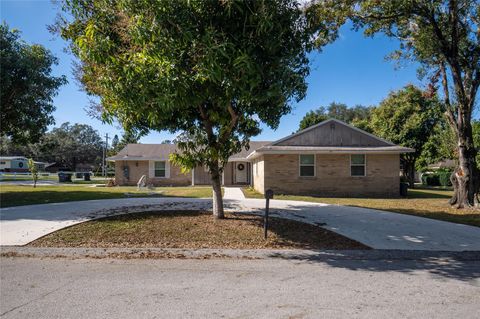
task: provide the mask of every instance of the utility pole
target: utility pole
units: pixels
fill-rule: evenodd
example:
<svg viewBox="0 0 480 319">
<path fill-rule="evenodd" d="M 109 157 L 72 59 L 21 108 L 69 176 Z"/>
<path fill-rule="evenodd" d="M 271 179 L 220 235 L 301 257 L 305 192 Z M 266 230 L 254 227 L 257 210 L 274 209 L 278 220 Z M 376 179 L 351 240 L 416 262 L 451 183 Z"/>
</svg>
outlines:
<svg viewBox="0 0 480 319">
<path fill-rule="evenodd" d="M 108 138 L 108 133 L 106 133 L 105 138 L 106 138 L 105 142 L 105 146 L 103 150 L 103 160 L 102 164 L 103 168 L 103 176 L 106 178 L 107 175 L 106 158 L 108 147 L 108 142 L 109 136 Z"/>
</svg>

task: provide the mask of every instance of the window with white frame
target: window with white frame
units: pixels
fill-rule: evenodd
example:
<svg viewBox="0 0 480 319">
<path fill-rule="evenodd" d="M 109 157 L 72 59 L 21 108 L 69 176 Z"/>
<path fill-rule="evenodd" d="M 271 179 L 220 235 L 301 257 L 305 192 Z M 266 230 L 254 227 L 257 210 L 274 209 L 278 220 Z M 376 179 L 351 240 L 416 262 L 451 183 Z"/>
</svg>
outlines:
<svg viewBox="0 0 480 319">
<path fill-rule="evenodd" d="M 352 154 L 350 163 L 351 165 L 351 176 L 366 176 L 366 158 L 365 154 Z"/>
<path fill-rule="evenodd" d="M 300 177 L 314 177 L 315 175 L 315 155 L 313 154 L 306 154 L 304 155 L 300 155 L 300 159 L 299 164 L 300 164 L 299 173 Z"/>
<path fill-rule="evenodd" d="M 164 161 L 156 161 L 155 164 L 155 171 L 154 176 L 157 177 L 166 177 L 166 162 Z"/>
</svg>

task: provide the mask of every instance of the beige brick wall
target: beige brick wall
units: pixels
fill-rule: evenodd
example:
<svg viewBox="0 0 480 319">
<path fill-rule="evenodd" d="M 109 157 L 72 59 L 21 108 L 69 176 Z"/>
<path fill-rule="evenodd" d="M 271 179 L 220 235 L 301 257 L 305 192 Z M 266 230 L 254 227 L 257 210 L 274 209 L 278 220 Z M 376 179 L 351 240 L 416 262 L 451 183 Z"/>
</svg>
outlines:
<svg viewBox="0 0 480 319">
<path fill-rule="evenodd" d="M 252 174 L 253 186 L 255 190 L 263 194 L 265 190 L 264 183 L 264 157 L 262 156 L 258 158 L 252 163 L 253 167 Z"/>
<path fill-rule="evenodd" d="M 147 184 L 151 183 L 156 186 L 184 186 L 191 185 L 191 171 L 186 174 L 181 173 L 180 167 L 170 164 L 170 178 L 149 178 L 149 161 L 115 161 L 115 178 L 118 185 L 136 185 L 142 175 L 146 175 L 148 179 Z M 124 178 L 123 167 L 129 166 L 129 179 Z"/>
<path fill-rule="evenodd" d="M 271 188 L 278 194 L 297 194 L 344 197 L 360 197 L 364 196 L 379 197 L 399 197 L 399 154 L 372 154 L 366 156 L 367 168 L 366 166 L 367 176 L 363 177 L 350 177 L 350 154 L 316 154 L 316 177 L 299 177 L 299 155 L 266 155 L 262 158 L 265 164 L 260 166 L 263 170 L 264 179 L 262 184 L 262 178 L 255 176 L 254 184 L 256 190 L 263 193 L 265 189 Z"/>
</svg>

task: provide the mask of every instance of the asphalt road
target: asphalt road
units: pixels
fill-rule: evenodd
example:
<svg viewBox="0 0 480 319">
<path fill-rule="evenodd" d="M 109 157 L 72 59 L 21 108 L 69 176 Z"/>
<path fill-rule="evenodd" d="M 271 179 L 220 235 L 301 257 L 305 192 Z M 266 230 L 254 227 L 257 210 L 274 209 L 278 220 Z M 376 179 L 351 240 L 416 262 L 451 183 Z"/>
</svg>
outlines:
<svg viewBox="0 0 480 319">
<path fill-rule="evenodd" d="M 0 318 L 287 318 L 477 318 L 480 311 L 480 262 L 452 260 L 448 258 L 417 261 L 413 260 L 351 260 L 347 259 L 303 260 L 267 259 L 257 260 L 233 259 L 214 259 L 206 260 L 184 259 L 144 260 L 82 259 L 75 260 L 62 259 L 16 258 L 1 258 L 1 296 Z"/>
</svg>

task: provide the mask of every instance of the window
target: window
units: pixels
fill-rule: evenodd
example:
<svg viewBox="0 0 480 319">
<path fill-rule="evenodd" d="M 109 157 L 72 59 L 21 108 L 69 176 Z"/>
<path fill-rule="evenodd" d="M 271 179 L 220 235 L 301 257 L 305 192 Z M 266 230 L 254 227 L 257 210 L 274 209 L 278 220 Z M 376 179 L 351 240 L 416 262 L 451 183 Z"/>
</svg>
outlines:
<svg viewBox="0 0 480 319">
<path fill-rule="evenodd" d="M 155 162 L 155 172 L 154 176 L 157 177 L 166 177 L 166 165 L 165 161 L 161 161 L 159 162 Z"/>
<path fill-rule="evenodd" d="M 363 154 L 352 154 L 351 157 L 351 176 L 366 176 L 366 156 Z"/>
<path fill-rule="evenodd" d="M 300 176 L 303 177 L 311 177 L 315 176 L 315 155 L 311 154 L 307 155 L 300 155 Z"/>
</svg>

